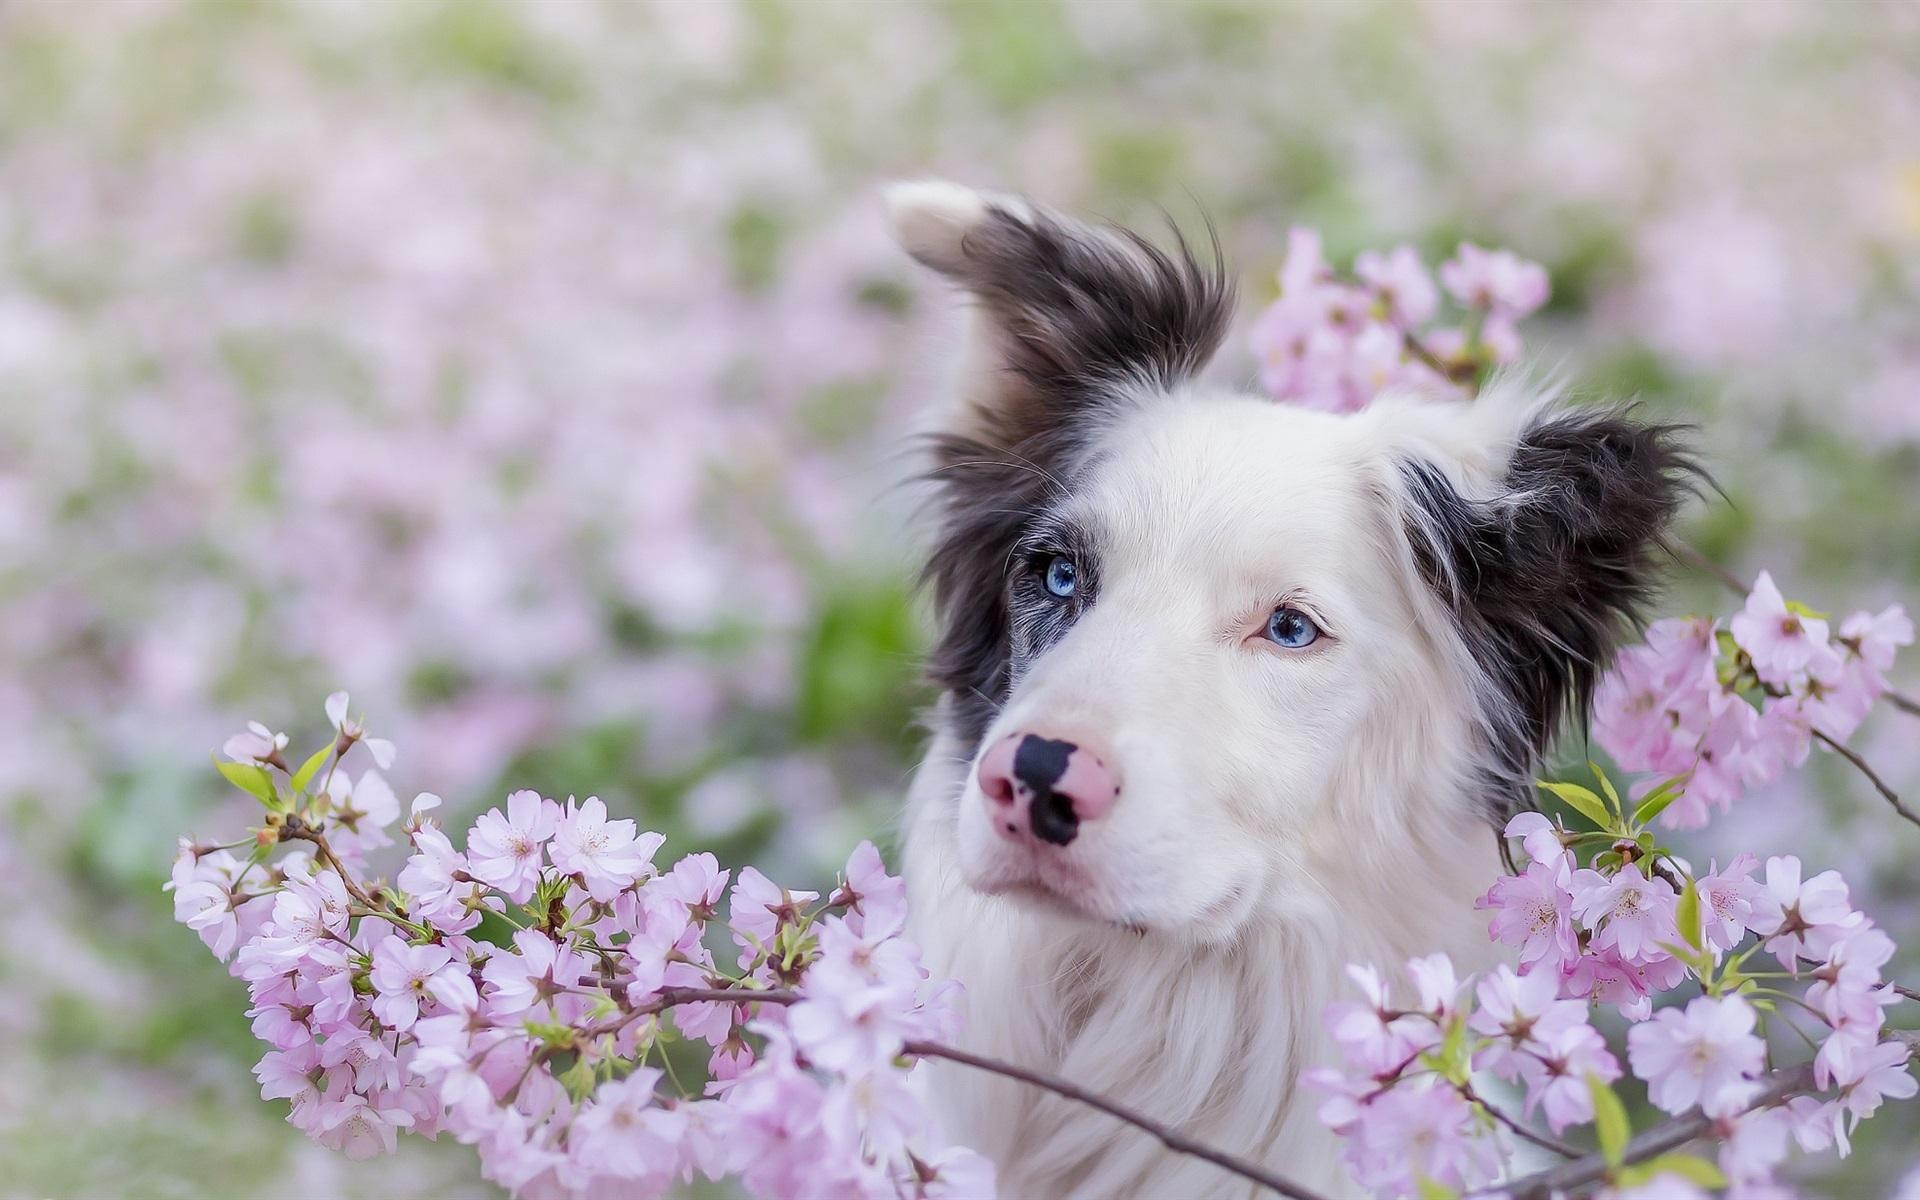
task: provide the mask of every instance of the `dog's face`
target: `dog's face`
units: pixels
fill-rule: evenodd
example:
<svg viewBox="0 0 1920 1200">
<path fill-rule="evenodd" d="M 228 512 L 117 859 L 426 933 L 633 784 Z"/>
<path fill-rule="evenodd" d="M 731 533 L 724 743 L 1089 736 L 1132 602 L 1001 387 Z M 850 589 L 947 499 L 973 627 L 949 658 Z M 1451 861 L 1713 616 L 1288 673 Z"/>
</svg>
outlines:
<svg viewBox="0 0 1920 1200">
<path fill-rule="evenodd" d="M 1388 400 L 1352 417 L 1322 414 L 1198 388 L 1189 379 L 1218 346 L 1233 305 L 1221 276 L 1133 239 L 944 184 L 897 188 L 889 200 L 908 251 L 972 291 L 980 311 L 965 405 L 938 446 L 943 527 L 929 567 L 943 626 L 932 669 L 974 763 L 954 813 L 959 863 L 973 887 L 1168 936 L 1219 943 L 1310 890 L 1337 892 L 1336 855 L 1361 871 L 1442 832 L 1453 837 L 1511 806 L 1562 709 L 1583 700 L 1620 617 L 1643 593 L 1649 549 L 1675 506 L 1681 466 L 1662 434 L 1601 415 L 1529 414 L 1507 394 L 1466 406 Z"/>
</svg>

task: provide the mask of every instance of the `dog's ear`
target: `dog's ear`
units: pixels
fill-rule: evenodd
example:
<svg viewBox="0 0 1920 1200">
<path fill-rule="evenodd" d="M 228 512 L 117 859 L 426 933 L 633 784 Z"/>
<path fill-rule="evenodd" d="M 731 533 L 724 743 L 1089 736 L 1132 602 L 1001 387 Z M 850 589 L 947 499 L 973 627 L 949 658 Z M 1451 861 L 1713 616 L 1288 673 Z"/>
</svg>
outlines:
<svg viewBox="0 0 1920 1200">
<path fill-rule="evenodd" d="M 1201 369 L 1217 349 L 1231 321 L 1235 301 L 1216 252 L 1209 267 L 1197 262 L 1183 242 L 1170 253 L 1127 231 L 1086 225 L 1016 200 L 935 181 L 895 185 L 885 196 L 897 240 L 914 258 L 961 286 L 975 305 L 959 408 L 932 442 L 940 524 L 924 575 L 934 600 L 940 632 L 929 656 L 929 674 L 950 695 L 955 726 L 965 740 L 976 743 L 1010 686 L 1010 631 L 1006 592 L 1008 564 L 1026 528 L 1060 495 L 1104 420 L 1116 411 L 1168 390 Z"/>
<path fill-rule="evenodd" d="M 1585 717 L 1595 685 L 1625 632 L 1640 620 L 1668 559 L 1663 539 L 1680 507 L 1705 479 L 1676 427 L 1641 422 L 1622 410 L 1533 407 L 1520 413 L 1501 442 L 1463 461 L 1427 447 L 1399 459 L 1407 529 L 1416 565 L 1447 608 L 1490 686 L 1488 728 L 1499 786 L 1489 800 L 1496 819 L 1526 801 L 1533 772 L 1565 716 Z M 1496 396 L 1480 401 L 1495 411 L 1512 398 Z"/>
<path fill-rule="evenodd" d="M 1016 198 L 987 194 L 946 182 L 911 182 L 891 186 L 885 196 L 896 238 L 912 257 L 963 287 L 978 308 L 964 397 L 949 432 L 995 448 L 1024 452 L 1030 442 L 1090 416 L 1131 390 L 1166 390 L 1203 368 L 1218 348 L 1232 319 L 1234 300 L 1216 249 L 1212 264 L 1199 264 L 1182 241 L 1171 253 L 1124 229 L 1094 226 L 1042 210 Z"/>
</svg>

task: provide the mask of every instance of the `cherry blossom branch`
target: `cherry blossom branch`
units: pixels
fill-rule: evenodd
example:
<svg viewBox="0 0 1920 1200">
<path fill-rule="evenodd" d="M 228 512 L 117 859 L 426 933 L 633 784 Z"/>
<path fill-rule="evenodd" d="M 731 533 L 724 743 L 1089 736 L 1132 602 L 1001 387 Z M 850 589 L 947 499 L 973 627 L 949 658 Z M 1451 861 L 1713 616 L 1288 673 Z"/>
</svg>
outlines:
<svg viewBox="0 0 1920 1200">
<path fill-rule="evenodd" d="M 1463 382 L 1472 378 L 1473 369 L 1471 364 L 1463 363 L 1450 364 L 1433 353 L 1415 333 L 1408 330 L 1403 332 L 1403 342 L 1408 352 L 1443 378 L 1451 382 Z"/>
<path fill-rule="evenodd" d="M 305 841 L 315 845 L 317 856 L 341 878 L 348 893 L 368 910 L 378 912 L 380 908 L 339 860 L 322 831 L 316 826 L 310 825 L 297 816 L 290 816 L 280 828 L 279 839 Z"/>
<path fill-rule="evenodd" d="M 905 1043 L 904 1051 L 908 1056 L 950 1061 L 1027 1084 L 1097 1109 L 1154 1137 L 1170 1150 L 1202 1159 L 1292 1200 L 1327 1200 L 1318 1193 L 1253 1164 L 1203 1144 L 1154 1119 L 1064 1079 L 936 1042 L 916 1040 Z M 715 988 L 672 988 L 664 989 L 628 1016 L 652 1013 L 681 1004 L 700 1002 L 794 1004 L 803 999 L 797 991 L 779 989 Z"/>
<path fill-rule="evenodd" d="M 1870 765 L 1859 754 L 1836 739 L 1816 730 L 1813 736 L 1850 763 L 1863 774 L 1900 817 L 1920 827 L 1920 815 L 1904 803 L 1900 797 Z"/>
<path fill-rule="evenodd" d="M 1606 1180 L 1614 1171 L 1605 1154 L 1596 1152 L 1561 1165 L 1471 1194 L 1476 1197 L 1499 1196 L 1514 1200 L 1549 1200 L 1553 1197 L 1581 1195 L 1583 1190 Z M 1647 1161 L 1678 1149 L 1712 1131 L 1716 1121 L 1697 1111 L 1662 1122 L 1629 1139 L 1621 1158 L 1626 1165 Z M 1814 1090 L 1814 1072 L 1811 1063 L 1770 1074 L 1748 1112 L 1772 1106 L 1798 1094 Z"/>
<path fill-rule="evenodd" d="M 1752 591 L 1751 584 L 1740 576 L 1701 551 L 1684 542 L 1674 542 L 1669 545 L 1669 551 L 1676 559 L 1714 578 L 1734 594 L 1744 597 Z M 1889 690 L 1881 697 L 1896 709 L 1911 715 L 1920 716 L 1920 701 L 1894 690 Z"/>
<path fill-rule="evenodd" d="M 1575 1196 L 1608 1178 L 1613 1171 L 1605 1155 L 1599 1152 L 1509 1182 L 1472 1193 L 1473 1197 L 1503 1197 L 1507 1200 L 1549 1200 L 1553 1197 Z M 1623 1152 L 1622 1163 L 1630 1166 L 1672 1152 L 1714 1131 L 1718 1122 L 1697 1111 L 1656 1124 L 1630 1139 Z M 1745 1111 L 1752 1111 L 1775 1106 L 1795 1096 L 1817 1091 L 1812 1063 L 1777 1071 L 1766 1077 L 1757 1096 Z M 1920 1054 L 1920 1031 L 1894 1030 L 1886 1036 L 1905 1044 L 1911 1054 Z"/>
<path fill-rule="evenodd" d="M 1538 1147 L 1568 1159 L 1576 1159 L 1583 1156 L 1584 1151 L 1549 1135 L 1534 1130 L 1497 1108 L 1476 1092 L 1470 1084 L 1457 1085 L 1462 1096 L 1471 1103 L 1477 1105 L 1491 1117 L 1519 1137 Z"/>
</svg>

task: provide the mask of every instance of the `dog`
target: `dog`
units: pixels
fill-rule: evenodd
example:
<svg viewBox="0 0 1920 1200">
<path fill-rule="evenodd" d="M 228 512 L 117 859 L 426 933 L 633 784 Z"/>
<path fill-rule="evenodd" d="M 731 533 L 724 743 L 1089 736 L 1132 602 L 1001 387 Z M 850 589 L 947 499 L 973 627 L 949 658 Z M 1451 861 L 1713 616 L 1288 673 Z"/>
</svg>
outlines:
<svg viewBox="0 0 1920 1200">
<path fill-rule="evenodd" d="M 924 570 L 937 625 L 928 671 L 941 693 L 907 805 L 904 858 L 913 926 L 931 971 L 963 982 L 968 1048 L 1072 1080 L 1210 1145 L 1336 1196 L 1354 1192 L 1301 1071 L 1334 1058 L 1319 1014 L 1347 989 L 1343 966 L 1447 950 L 1465 970 L 1493 961 L 1476 901 L 1499 872 L 1497 827 L 1529 801 L 1538 763 L 1564 717 L 1586 705 L 1600 669 L 1658 581 L 1665 532 L 1689 490 L 1690 462 L 1676 431 L 1615 410 L 1566 407 L 1520 380 L 1497 380 L 1472 403 L 1389 396 L 1350 416 L 1308 411 L 1198 382 L 1236 313 L 1225 267 L 1133 234 L 949 183 L 912 181 L 887 191 L 890 224 L 906 253 L 958 286 L 971 307 L 958 401 L 933 440 L 933 544 Z M 1244 1198 L 1255 1186 L 1087 1107 L 997 1076 L 935 1065 L 928 1093 L 951 1136 L 997 1162 L 1004 1196 Z"/>
</svg>

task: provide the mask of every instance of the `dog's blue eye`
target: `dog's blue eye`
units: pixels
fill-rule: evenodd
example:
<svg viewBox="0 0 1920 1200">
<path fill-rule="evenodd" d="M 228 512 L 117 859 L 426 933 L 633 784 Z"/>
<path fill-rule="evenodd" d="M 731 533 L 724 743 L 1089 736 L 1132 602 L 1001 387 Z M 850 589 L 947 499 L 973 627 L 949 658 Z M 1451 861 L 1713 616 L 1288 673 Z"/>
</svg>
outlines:
<svg viewBox="0 0 1920 1200">
<path fill-rule="evenodd" d="M 1052 595 L 1063 599 L 1072 597 L 1075 593 L 1077 582 L 1077 566 L 1071 559 L 1062 555 L 1054 555 L 1048 563 L 1044 574 L 1045 586 Z"/>
<path fill-rule="evenodd" d="M 1312 644 L 1319 638 L 1321 631 L 1311 619 L 1299 610 L 1288 606 L 1282 606 L 1274 611 L 1270 617 L 1265 632 L 1268 639 L 1280 646 L 1292 649 L 1303 648 Z"/>
</svg>

